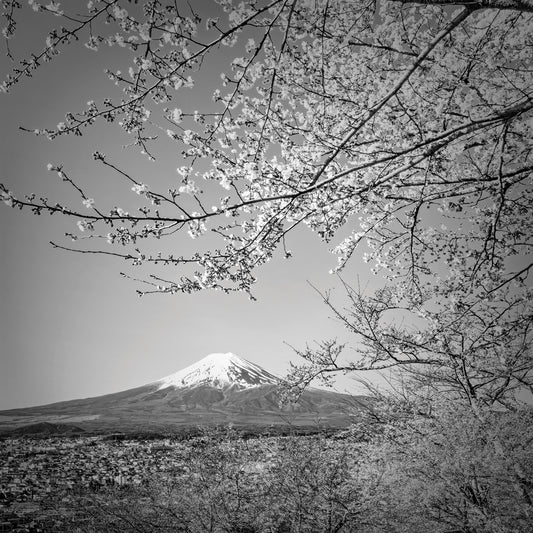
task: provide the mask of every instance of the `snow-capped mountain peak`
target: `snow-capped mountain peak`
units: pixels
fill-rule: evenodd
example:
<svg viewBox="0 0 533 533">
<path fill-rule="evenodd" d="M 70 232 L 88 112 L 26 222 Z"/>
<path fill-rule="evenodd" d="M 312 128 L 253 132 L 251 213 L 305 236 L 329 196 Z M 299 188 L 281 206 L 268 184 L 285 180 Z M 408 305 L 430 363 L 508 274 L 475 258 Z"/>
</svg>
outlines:
<svg viewBox="0 0 533 533">
<path fill-rule="evenodd" d="M 158 380 L 159 390 L 171 387 L 178 388 L 192 387 L 200 385 L 207 385 L 221 389 L 233 386 L 240 388 L 250 388 L 270 384 L 277 384 L 279 379 L 255 364 L 239 357 L 232 353 L 213 353 L 182 370 Z"/>
</svg>

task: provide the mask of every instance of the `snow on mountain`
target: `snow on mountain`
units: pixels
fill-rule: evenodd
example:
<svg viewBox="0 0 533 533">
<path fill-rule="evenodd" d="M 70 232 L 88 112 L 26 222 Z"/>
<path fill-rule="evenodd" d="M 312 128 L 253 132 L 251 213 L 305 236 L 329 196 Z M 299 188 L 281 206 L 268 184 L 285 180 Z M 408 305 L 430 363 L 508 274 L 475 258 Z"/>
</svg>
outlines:
<svg viewBox="0 0 533 533">
<path fill-rule="evenodd" d="M 279 383 L 279 379 L 255 364 L 239 357 L 232 353 L 213 353 L 186 368 L 157 381 L 159 391 L 168 387 L 184 388 L 207 385 L 220 389 L 224 389 L 233 386 L 243 389 L 247 389 L 264 385 Z"/>
</svg>

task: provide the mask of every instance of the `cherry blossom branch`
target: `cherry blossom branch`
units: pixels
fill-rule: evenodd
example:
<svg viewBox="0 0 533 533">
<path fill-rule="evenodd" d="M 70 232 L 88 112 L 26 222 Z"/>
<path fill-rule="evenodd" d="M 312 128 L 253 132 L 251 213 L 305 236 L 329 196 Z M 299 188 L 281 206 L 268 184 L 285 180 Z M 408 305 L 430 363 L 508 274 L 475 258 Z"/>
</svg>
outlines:
<svg viewBox="0 0 533 533">
<path fill-rule="evenodd" d="M 472 9 L 488 9 L 511 10 L 525 12 L 529 13 L 533 11 L 533 0 L 467 0 L 463 1 L 459 0 L 391 0 L 391 1 L 409 5 L 421 5 L 456 6 L 465 6 Z"/>
<path fill-rule="evenodd" d="M 391 90 L 378 102 L 372 105 L 358 122 L 356 126 L 352 128 L 339 144 L 327 158 L 313 177 L 310 183 L 310 187 L 316 184 L 329 165 L 334 161 L 344 148 L 359 131 L 386 105 L 389 100 L 395 96 L 410 77 L 419 67 L 436 46 L 450 33 L 465 20 L 472 13 L 473 9 L 465 8 L 442 30 L 434 38 L 400 78 Z"/>
<path fill-rule="evenodd" d="M 22 69 L 14 69 L 16 75 L 12 77 L 0 87 L 6 92 L 13 85 L 18 82 L 23 75 L 30 76 L 31 71 L 37 68 L 40 64 L 39 62 L 43 59 L 49 57 L 52 52 L 56 47 L 64 42 L 68 43 L 68 41 L 87 26 L 90 26 L 103 12 L 108 12 L 109 8 L 118 2 L 118 0 L 109 0 L 102 8 L 97 11 L 86 20 L 82 22 L 75 28 L 71 30 L 67 30 L 60 36 L 56 36 L 54 41 L 49 45 L 40 53 L 37 55 L 32 56 L 32 61 L 28 63 L 27 60 L 21 64 Z"/>
</svg>

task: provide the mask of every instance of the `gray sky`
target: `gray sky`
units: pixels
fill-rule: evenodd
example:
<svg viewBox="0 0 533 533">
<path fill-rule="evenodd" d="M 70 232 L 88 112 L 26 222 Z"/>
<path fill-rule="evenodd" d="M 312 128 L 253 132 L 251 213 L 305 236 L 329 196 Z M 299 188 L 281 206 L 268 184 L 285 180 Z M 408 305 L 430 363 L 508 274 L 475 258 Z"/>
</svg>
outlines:
<svg viewBox="0 0 533 533">
<path fill-rule="evenodd" d="M 341 325 L 333 322 L 320 298 L 308 285 L 307 280 L 323 290 L 339 283 L 327 272 L 337 263 L 327 246 L 306 228 L 301 229 L 287 242 L 295 256 L 287 261 L 279 258 L 260 269 L 255 303 L 244 294 L 225 295 L 211 292 L 189 295 L 137 297 L 135 283 L 123 280 L 118 273 L 126 267 L 119 261 L 104 257 L 74 254 L 52 249 L 49 240 L 60 241 L 64 231 L 76 232 L 75 222 L 45 215 L 38 217 L 7 208 L 1 204 L 0 219 L 0 410 L 108 393 L 144 384 L 181 369 L 211 352 L 231 351 L 281 375 L 296 356 L 288 344 L 301 348 L 315 339 L 347 337 Z M 94 163 L 91 152 L 99 150 L 137 174 L 163 179 L 184 163 L 168 144 L 160 146 L 158 162 L 149 163 L 133 149 L 121 149 L 129 140 L 118 126 L 95 126 L 82 137 L 60 138 L 52 142 L 18 130 L 19 124 L 29 128 L 56 126 L 67 111 L 82 110 L 89 99 L 100 100 L 113 88 L 102 69 L 120 61 L 115 48 L 96 55 L 79 44 L 69 48 L 55 61 L 38 70 L 32 79 L 24 79 L 9 95 L 0 94 L 0 122 L 3 128 L 0 149 L 0 179 L 20 197 L 31 192 L 57 200 L 65 200 L 65 189 L 55 173 L 46 171 L 47 163 L 63 163 L 66 171 L 85 185 L 95 198 L 128 196 L 128 189 Z M 12 44 L 14 52 L 41 49 L 46 35 L 42 17 L 31 13 L 26 28 Z M 210 81 L 219 80 L 220 70 L 204 75 L 201 86 L 190 93 L 190 101 L 177 101 L 172 105 L 193 107 L 214 90 Z M 368 278 L 364 264 L 353 264 L 344 276 L 351 283 L 359 276 L 363 285 Z M 339 390 L 357 390 L 351 379 L 339 381 Z M 9 72 L 10 63 L 4 55 L 0 60 L 2 77 Z M 196 242 L 176 240 L 172 246 L 189 248 Z"/>
</svg>

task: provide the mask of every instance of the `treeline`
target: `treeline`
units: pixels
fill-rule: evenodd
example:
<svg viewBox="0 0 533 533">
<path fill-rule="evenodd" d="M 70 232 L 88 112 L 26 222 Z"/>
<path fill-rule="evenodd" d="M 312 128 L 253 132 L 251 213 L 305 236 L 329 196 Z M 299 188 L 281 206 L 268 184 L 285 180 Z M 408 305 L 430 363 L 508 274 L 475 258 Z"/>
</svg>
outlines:
<svg viewBox="0 0 533 533">
<path fill-rule="evenodd" d="M 335 532 L 440 533 L 529 533 L 531 529 L 531 507 L 533 491 L 533 410 L 527 406 L 517 411 L 476 413 L 459 403 L 425 406 L 390 397 L 360 414 L 358 422 L 337 438 L 325 435 L 270 437 L 245 439 L 230 429 L 207 430 L 176 456 L 175 469 L 164 478 L 153 476 L 139 486 L 122 486 L 80 491 L 64 528 L 74 532 L 146 532 L 159 531 L 197 533 L 206 532 L 249 533 Z"/>
</svg>

